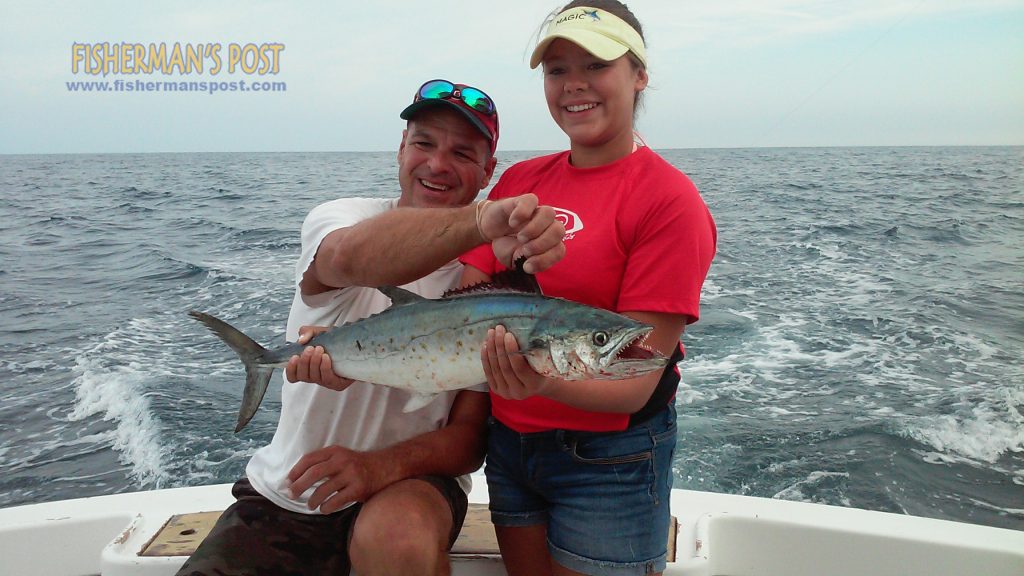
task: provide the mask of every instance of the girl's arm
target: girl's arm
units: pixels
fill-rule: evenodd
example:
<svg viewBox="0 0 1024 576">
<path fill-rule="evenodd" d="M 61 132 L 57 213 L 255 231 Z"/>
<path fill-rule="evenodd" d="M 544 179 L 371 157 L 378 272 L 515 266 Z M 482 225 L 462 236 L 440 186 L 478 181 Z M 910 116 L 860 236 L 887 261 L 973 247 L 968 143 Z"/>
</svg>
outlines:
<svg viewBox="0 0 1024 576">
<path fill-rule="evenodd" d="M 655 371 L 637 378 L 618 380 L 601 380 L 593 379 L 573 381 L 544 377 L 535 372 L 522 355 L 516 353 L 519 348 L 514 336 L 501 326 L 489 331 L 481 356 L 491 389 L 501 397 L 513 399 L 522 399 L 536 395 L 544 396 L 579 409 L 596 412 L 624 413 L 631 414 L 640 410 L 647 402 L 661 378 L 662 371 Z M 685 325 L 686 317 L 682 315 L 648 312 L 625 312 L 626 316 L 654 326 L 654 330 L 648 338 L 647 345 L 669 357 L 677 346 Z"/>
<path fill-rule="evenodd" d="M 621 380 L 595 380 L 569 381 L 541 376 L 533 370 L 523 356 L 517 353 L 519 349 L 516 338 L 501 325 L 489 332 L 480 355 L 491 389 L 503 398 L 522 399 L 536 395 L 541 395 L 580 409 L 597 412 L 632 413 L 639 411 L 646 403 L 663 374 L 659 370 L 637 378 Z M 688 318 L 683 315 L 641 311 L 630 311 L 623 314 L 655 327 L 645 343 L 669 358 L 677 347 Z M 490 276 L 475 267 L 465 266 L 462 279 L 463 286 L 491 280 Z"/>
</svg>

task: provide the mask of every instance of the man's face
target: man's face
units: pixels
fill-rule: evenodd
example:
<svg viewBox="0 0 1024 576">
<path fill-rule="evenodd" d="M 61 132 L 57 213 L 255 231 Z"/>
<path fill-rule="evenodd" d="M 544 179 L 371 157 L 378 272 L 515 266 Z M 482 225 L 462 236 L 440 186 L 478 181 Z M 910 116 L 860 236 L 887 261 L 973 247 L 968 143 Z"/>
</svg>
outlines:
<svg viewBox="0 0 1024 576">
<path fill-rule="evenodd" d="M 465 205 L 472 201 L 481 189 L 487 186 L 497 161 L 489 153 L 490 145 L 485 136 L 458 112 L 438 105 L 420 111 L 407 125 L 398 154 L 401 193 L 400 206 L 411 207 L 444 207 Z"/>
</svg>

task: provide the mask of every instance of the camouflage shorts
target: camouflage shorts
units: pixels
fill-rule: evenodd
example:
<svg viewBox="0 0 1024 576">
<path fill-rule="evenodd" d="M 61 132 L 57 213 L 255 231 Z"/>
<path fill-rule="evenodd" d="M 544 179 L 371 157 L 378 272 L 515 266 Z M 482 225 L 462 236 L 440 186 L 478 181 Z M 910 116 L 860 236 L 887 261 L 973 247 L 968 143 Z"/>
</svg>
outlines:
<svg viewBox="0 0 1024 576">
<path fill-rule="evenodd" d="M 245 478 L 235 483 L 231 491 L 237 501 L 226 509 L 207 537 L 179 570 L 176 576 L 250 576 L 265 575 L 284 576 L 317 575 L 348 576 L 351 568 L 347 550 L 352 528 L 362 506 L 358 503 L 334 514 L 316 515 L 296 513 L 281 508 L 259 494 Z M 466 496 L 455 480 L 447 477 L 425 476 L 419 478 L 436 487 L 450 504 L 453 517 L 453 527 L 448 546 L 453 544 L 461 529 L 468 505 Z"/>
</svg>

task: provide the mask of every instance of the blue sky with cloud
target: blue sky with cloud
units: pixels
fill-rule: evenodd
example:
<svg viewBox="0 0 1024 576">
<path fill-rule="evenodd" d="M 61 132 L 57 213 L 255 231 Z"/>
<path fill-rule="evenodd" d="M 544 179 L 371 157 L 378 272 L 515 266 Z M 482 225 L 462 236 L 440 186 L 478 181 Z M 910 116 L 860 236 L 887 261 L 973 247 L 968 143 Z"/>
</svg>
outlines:
<svg viewBox="0 0 1024 576">
<path fill-rule="evenodd" d="M 567 140 L 547 115 L 539 73 L 526 65 L 532 38 L 545 15 L 558 4 L 535 0 L 480 5 L 454 0 L 428 2 L 385 1 L 356 3 L 298 2 L 47 2 L 4 5 L 0 34 L 0 153 L 235 151 L 343 151 L 396 149 L 403 124 L 397 115 L 423 80 L 439 77 L 478 85 L 496 99 L 502 118 L 502 150 L 564 149 Z M 654 148 L 868 145 L 959 145 L 1024 144 L 1024 0 L 853 0 L 846 2 L 795 0 L 632 0 L 629 4 L 646 28 L 652 82 L 638 128 Z M 252 80 L 244 75 L 90 77 L 70 72 L 73 43 L 284 43 L 279 75 L 257 79 L 286 82 L 287 91 L 274 93 L 69 93 L 65 83 L 83 80 Z"/>
</svg>

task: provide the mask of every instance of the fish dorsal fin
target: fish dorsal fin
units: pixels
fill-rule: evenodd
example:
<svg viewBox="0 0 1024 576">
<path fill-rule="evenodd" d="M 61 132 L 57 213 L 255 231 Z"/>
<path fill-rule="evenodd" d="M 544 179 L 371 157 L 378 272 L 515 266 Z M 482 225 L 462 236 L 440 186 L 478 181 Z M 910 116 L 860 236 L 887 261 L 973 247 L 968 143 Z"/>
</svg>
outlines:
<svg viewBox="0 0 1024 576">
<path fill-rule="evenodd" d="M 398 306 L 415 303 L 426 299 L 421 296 L 405 289 L 399 287 L 389 286 L 381 286 L 376 288 L 392 300 L 392 306 Z"/>
<path fill-rule="evenodd" d="M 455 297 L 473 294 L 488 293 L 520 293 L 542 295 L 542 291 L 534 275 L 514 269 L 509 269 L 496 273 L 489 282 L 482 282 L 457 289 L 450 290 L 444 293 L 443 298 Z"/>
</svg>

